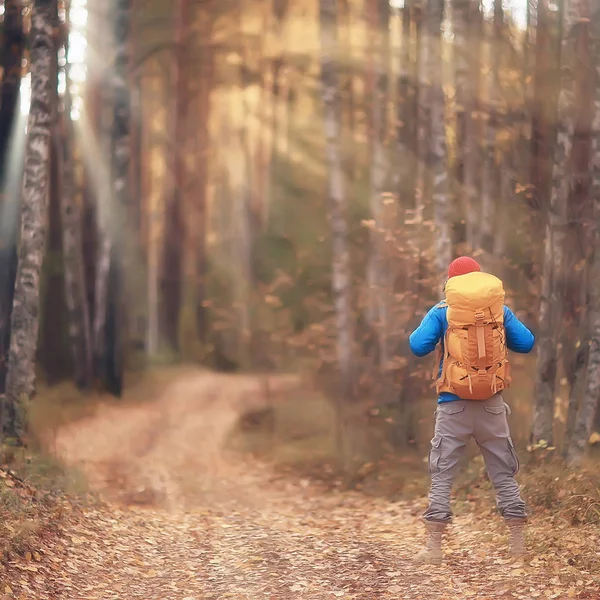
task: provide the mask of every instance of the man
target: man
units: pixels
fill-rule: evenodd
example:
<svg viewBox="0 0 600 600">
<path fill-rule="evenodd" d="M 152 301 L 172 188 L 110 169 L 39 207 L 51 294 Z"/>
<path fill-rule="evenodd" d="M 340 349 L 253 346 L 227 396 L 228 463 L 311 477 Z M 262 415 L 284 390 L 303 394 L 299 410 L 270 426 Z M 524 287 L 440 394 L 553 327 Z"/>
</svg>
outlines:
<svg viewBox="0 0 600 600">
<path fill-rule="evenodd" d="M 471 257 L 459 257 L 449 267 L 446 288 L 447 299 L 433 307 L 409 338 L 411 350 L 418 357 L 427 356 L 440 342 L 442 350 L 439 367 L 438 392 L 438 407 L 429 460 L 431 479 L 429 506 L 424 515 L 427 532 L 426 546 L 415 558 L 421 562 L 441 564 L 443 534 L 452 517 L 450 498 L 453 481 L 468 439 L 473 437 L 479 446 L 489 475 L 496 491 L 498 508 L 510 531 L 510 552 L 515 557 L 525 553 L 524 528 L 527 517 L 525 505 L 514 477 L 519 468 L 518 459 L 511 439 L 507 416 L 511 412 L 499 392 L 510 384 L 506 349 L 520 353 L 529 353 L 534 347 L 534 336 L 504 304 L 504 291 L 500 281 L 491 275 L 481 273 L 480 265 Z M 457 319 L 468 319 L 464 306 L 457 308 L 451 305 L 449 287 L 460 292 L 453 295 L 457 304 L 466 297 L 463 289 L 475 289 L 474 294 L 486 292 L 491 300 L 484 299 L 483 303 L 496 301 L 496 320 L 490 307 L 483 306 L 472 313 L 478 321 L 457 323 Z M 494 367 L 476 363 L 493 354 L 495 358 L 488 363 Z M 500 292 L 495 295 L 492 289 L 495 281 Z M 455 357 L 463 351 L 473 357 Z"/>
</svg>

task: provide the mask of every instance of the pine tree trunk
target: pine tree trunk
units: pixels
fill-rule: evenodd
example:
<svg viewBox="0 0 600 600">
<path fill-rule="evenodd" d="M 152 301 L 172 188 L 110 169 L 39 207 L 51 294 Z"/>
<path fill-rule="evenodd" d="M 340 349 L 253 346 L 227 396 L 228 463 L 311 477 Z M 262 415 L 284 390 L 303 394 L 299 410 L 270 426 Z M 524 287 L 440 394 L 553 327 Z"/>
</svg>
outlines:
<svg viewBox="0 0 600 600">
<path fill-rule="evenodd" d="M 209 127 L 211 115 L 211 93 L 213 88 L 214 74 L 214 53 L 212 45 L 212 29 L 208 27 L 203 32 L 204 41 L 202 49 L 200 78 L 199 117 L 198 139 L 199 149 L 199 188 L 196 200 L 196 208 L 197 220 L 195 226 L 198 233 L 196 243 L 196 322 L 198 338 L 202 344 L 206 342 L 208 331 L 208 321 L 205 303 L 207 299 L 206 289 L 207 271 L 207 248 L 206 244 L 207 228 L 207 208 L 211 141 Z"/>
<path fill-rule="evenodd" d="M 31 33 L 32 90 L 28 137 L 26 149 L 22 199 L 20 244 L 11 321 L 11 338 L 5 396 L 2 403 L 2 433 L 4 437 L 23 442 L 27 429 L 25 406 L 35 392 L 35 359 L 38 340 L 40 303 L 40 279 L 46 244 L 48 212 L 49 172 L 50 145 L 53 111 L 52 103 L 57 96 L 52 88 L 52 68 L 54 47 L 52 21 L 52 0 L 36 0 L 33 7 Z"/>
<path fill-rule="evenodd" d="M 171 170 L 168 175 L 170 183 L 166 207 L 164 239 L 164 249 L 162 271 L 162 309 L 161 313 L 165 339 L 176 353 L 179 349 L 179 321 L 183 298 L 183 269 L 186 228 L 184 222 L 184 197 L 183 193 L 186 188 L 186 178 L 184 141 L 187 137 L 186 127 L 189 104 L 189 75 L 187 67 L 188 51 L 186 39 L 190 21 L 189 0 L 177 0 L 175 8 L 174 23 L 175 47 L 171 69 L 172 82 L 171 87 L 173 103 L 171 109 Z"/>
<path fill-rule="evenodd" d="M 9 347 L 11 334 L 10 327 L 17 262 L 17 229 L 18 217 L 17 202 L 13 202 L 15 194 L 10 193 L 8 182 L 10 162 L 9 157 L 16 159 L 14 164 L 18 164 L 21 153 L 16 146 L 11 147 L 11 135 L 18 121 L 18 102 L 21 79 L 22 61 L 26 39 L 23 29 L 22 5 L 20 0 L 5 0 L 3 31 L 4 43 L 1 56 L 3 74 L 0 93 L 0 209 L 2 217 L 0 224 L 0 394 L 5 391 Z"/>
<path fill-rule="evenodd" d="M 534 395 L 534 415 L 532 436 L 534 442 L 545 441 L 553 445 L 553 426 L 558 343 L 561 337 L 567 263 L 564 256 L 568 201 L 574 184 L 570 167 L 575 129 L 575 118 L 574 76 L 578 67 L 576 59 L 575 46 L 578 20 L 583 14 L 583 0 L 574 0 L 565 7 L 563 20 L 561 71 L 561 88 L 559 97 L 558 130 L 556 141 L 551 198 L 546 230 L 541 301 L 539 316 L 538 354 Z"/>
<path fill-rule="evenodd" d="M 434 220 L 436 229 L 435 242 L 435 254 L 436 276 L 442 286 L 448 266 L 452 259 L 452 228 L 451 224 L 452 206 L 450 184 L 448 174 L 448 156 L 445 127 L 445 96 L 441 79 L 443 70 L 441 33 L 444 16 L 444 0 L 428 0 L 426 12 L 424 30 L 426 42 L 429 46 L 427 55 L 426 68 L 428 87 L 428 102 L 430 113 L 430 137 L 429 150 L 426 164 L 432 176 L 432 197 Z"/>
<path fill-rule="evenodd" d="M 71 102 L 69 68 L 65 67 L 66 90 L 63 101 L 61 136 L 62 166 L 61 205 L 62 245 L 64 271 L 65 297 L 68 311 L 68 327 L 73 358 L 74 378 L 76 385 L 81 388 L 90 388 L 93 382 L 92 340 L 87 288 L 84 265 L 81 204 L 77 201 L 75 185 L 74 160 L 72 148 L 74 133 L 71 118 Z M 64 49 L 68 54 L 68 41 Z"/>
<path fill-rule="evenodd" d="M 324 124 L 328 173 L 328 182 L 329 218 L 332 235 L 333 254 L 332 275 L 332 288 L 336 318 L 337 342 L 337 356 L 341 379 L 341 397 L 347 400 L 352 393 L 352 351 L 354 336 L 351 303 L 351 282 L 350 257 L 348 243 L 347 203 L 344 187 L 344 177 L 340 144 L 339 107 L 339 97 L 337 67 L 337 0 L 320 0 L 321 87 L 324 111 Z"/>
</svg>

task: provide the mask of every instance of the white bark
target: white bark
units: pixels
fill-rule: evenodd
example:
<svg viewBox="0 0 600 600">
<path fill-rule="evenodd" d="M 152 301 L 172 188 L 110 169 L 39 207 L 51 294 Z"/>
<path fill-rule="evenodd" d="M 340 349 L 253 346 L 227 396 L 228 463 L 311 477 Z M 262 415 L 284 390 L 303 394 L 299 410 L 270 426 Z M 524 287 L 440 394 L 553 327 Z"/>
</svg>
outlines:
<svg viewBox="0 0 600 600">
<path fill-rule="evenodd" d="M 6 388 L 2 414 L 3 435 L 22 442 L 27 428 L 24 404 L 30 399 L 35 390 L 35 358 L 38 339 L 40 304 L 40 279 L 46 246 L 48 219 L 49 166 L 51 130 L 53 117 L 53 105 L 56 101 L 56 91 L 52 89 L 52 78 L 54 43 L 52 21 L 52 0 L 36 0 L 33 7 L 31 30 L 31 104 L 28 125 L 28 136 L 25 154 L 25 168 L 22 192 L 20 245 L 11 322 L 11 337 Z"/>
</svg>

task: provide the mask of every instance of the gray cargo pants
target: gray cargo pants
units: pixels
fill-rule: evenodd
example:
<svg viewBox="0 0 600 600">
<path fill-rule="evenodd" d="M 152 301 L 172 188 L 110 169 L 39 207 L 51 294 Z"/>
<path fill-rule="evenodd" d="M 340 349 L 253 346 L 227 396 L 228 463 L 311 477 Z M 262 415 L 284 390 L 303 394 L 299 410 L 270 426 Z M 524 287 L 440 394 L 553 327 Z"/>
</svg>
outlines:
<svg viewBox="0 0 600 600">
<path fill-rule="evenodd" d="M 429 457 L 429 467 L 431 478 L 431 486 L 429 496 L 429 506 L 424 515 L 425 521 L 451 521 L 450 497 L 453 481 L 469 438 L 473 437 L 479 446 L 485 462 L 488 473 L 496 491 L 498 511 L 506 519 L 519 519 L 526 518 L 525 504 L 520 494 L 519 487 L 514 477 L 520 467 L 511 437 L 507 417 L 511 411 L 499 393 L 486 401 L 476 401 L 462 400 L 439 404 L 436 413 L 435 430 Z"/>
</svg>

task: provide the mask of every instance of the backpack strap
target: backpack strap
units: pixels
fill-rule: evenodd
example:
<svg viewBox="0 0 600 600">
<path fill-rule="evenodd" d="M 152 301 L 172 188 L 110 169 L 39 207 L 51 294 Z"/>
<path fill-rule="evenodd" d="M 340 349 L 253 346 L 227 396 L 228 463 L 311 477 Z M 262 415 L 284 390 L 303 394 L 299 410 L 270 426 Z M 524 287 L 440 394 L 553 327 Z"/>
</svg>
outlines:
<svg viewBox="0 0 600 600">
<path fill-rule="evenodd" d="M 475 315 L 475 323 L 478 357 L 478 369 L 481 375 L 486 372 L 486 353 L 485 342 L 484 321 L 485 313 L 482 311 L 478 311 Z"/>
</svg>

